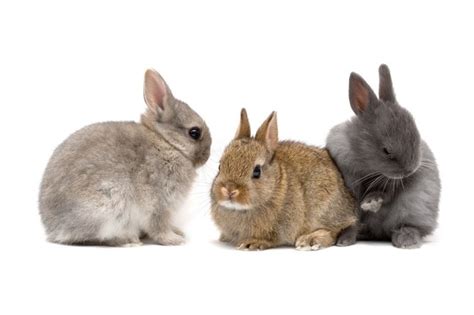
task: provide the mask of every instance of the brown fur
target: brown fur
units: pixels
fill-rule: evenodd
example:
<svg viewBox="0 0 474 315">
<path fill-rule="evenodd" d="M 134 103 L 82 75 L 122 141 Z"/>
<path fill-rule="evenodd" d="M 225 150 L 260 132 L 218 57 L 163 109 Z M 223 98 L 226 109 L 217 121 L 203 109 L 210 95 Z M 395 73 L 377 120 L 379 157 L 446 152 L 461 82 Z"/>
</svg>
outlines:
<svg viewBox="0 0 474 315">
<path fill-rule="evenodd" d="M 306 145 L 301 143 L 289 141 L 278 142 L 276 119 L 274 112 L 259 129 L 255 138 L 250 138 L 250 128 L 244 108 L 241 115 L 241 122 L 235 138 L 227 147 L 221 159 L 220 170 L 214 181 L 211 191 L 212 207 L 211 212 L 214 220 L 221 231 L 221 241 L 228 242 L 242 249 L 264 249 L 284 245 L 293 245 L 303 249 L 316 249 L 333 245 L 339 233 L 357 220 L 354 214 L 355 201 L 345 186 L 342 178 L 326 149 Z M 218 203 L 230 200 L 239 207 L 245 207 L 249 209 L 231 209 Z M 256 164 L 262 164 L 261 178 L 251 178 Z M 222 191 L 223 187 L 230 191 L 237 190 L 237 194 L 229 198 Z"/>
</svg>

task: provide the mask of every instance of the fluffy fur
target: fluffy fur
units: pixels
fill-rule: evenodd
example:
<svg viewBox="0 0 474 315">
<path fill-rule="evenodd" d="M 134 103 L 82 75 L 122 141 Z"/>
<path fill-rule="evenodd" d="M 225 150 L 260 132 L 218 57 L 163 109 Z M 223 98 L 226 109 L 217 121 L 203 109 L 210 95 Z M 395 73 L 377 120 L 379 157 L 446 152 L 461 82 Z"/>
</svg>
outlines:
<svg viewBox="0 0 474 315">
<path fill-rule="evenodd" d="M 71 244 L 96 243 L 110 245 L 139 245 L 142 237 L 147 236 L 154 242 L 165 245 L 183 243 L 184 234 L 172 224 L 173 214 L 189 191 L 196 174 L 195 169 L 206 162 L 210 154 L 211 137 L 205 122 L 186 104 L 174 98 L 170 90 L 160 75 L 155 70 L 148 70 L 145 75 L 144 95 L 148 108 L 140 123 L 130 122 L 107 122 L 90 125 L 74 133 L 55 150 L 48 164 L 41 184 L 39 200 L 40 213 L 49 241 L 58 243 Z M 196 140 L 190 137 L 189 130 L 193 127 L 199 127 L 202 131 L 201 137 Z"/>
<path fill-rule="evenodd" d="M 359 204 L 358 214 L 360 223 L 344 231 L 339 238 L 338 245 L 351 245 L 358 239 L 379 240 L 391 240 L 394 246 L 402 248 L 419 247 L 422 243 L 422 238 L 432 232 L 437 224 L 438 208 L 440 192 L 440 181 L 435 159 L 427 144 L 421 139 L 413 118 L 409 112 L 397 103 L 389 70 L 385 64 L 379 67 L 379 98 L 359 75 L 352 73 L 349 82 L 349 97 L 351 106 L 356 116 L 349 121 L 336 126 L 331 130 L 327 139 L 327 147 L 343 175 L 346 184 L 353 193 Z"/>
<path fill-rule="evenodd" d="M 271 114 L 257 132 L 255 138 L 251 137 L 250 129 L 245 108 L 241 113 L 241 122 L 234 140 L 226 148 L 220 162 L 219 172 L 215 178 L 211 189 L 212 217 L 221 231 L 221 241 L 230 243 L 242 249 L 264 249 L 284 245 L 296 246 L 298 249 L 313 250 L 333 245 L 340 231 L 353 224 L 356 220 L 354 212 L 355 202 L 349 191 L 345 187 L 341 176 L 326 150 L 300 143 L 288 141 L 278 142 L 276 113 Z M 261 170 L 259 178 L 252 178 L 258 164 Z"/>
</svg>

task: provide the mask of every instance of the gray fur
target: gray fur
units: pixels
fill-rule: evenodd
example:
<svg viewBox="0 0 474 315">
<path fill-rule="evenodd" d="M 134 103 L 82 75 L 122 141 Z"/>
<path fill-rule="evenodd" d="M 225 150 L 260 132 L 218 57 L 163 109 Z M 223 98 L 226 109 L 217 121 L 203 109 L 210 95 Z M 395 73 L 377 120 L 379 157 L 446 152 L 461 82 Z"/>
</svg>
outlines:
<svg viewBox="0 0 474 315">
<path fill-rule="evenodd" d="M 343 175 L 345 182 L 358 201 L 360 206 L 358 210 L 359 224 L 344 231 L 339 237 L 338 244 L 343 246 L 355 243 L 356 239 L 392 241 L 394 246 L 402 248 L 412 248 L 420 246 L 423 237 L 433 232 L 437 225 L 438 209 L 441 186 L 436 161 L 427 144 L 421 139 L 413 118 L 409 112 L 400 106 L 396 100 L 388 67 L 382 64 L 379 69 L 380 79 L 379 100 L 373 91 L 359 75 L 352 73 L 350 77 L 349 99 L 356 116 L 349 121 L 336 126 L 330 132 L 327 139 L 327 147 Z"/>
<path fill-rule="evenodd" d="M 74 133 L 55 150 L 46 168 L 40 189 L 39 204 L 40 213 L 49 241 L 68 244 L 93 243 L 113 245 L 141 244 L 139 239 L 146 235 L 153 241 L 160 244 L 178 244 L 184 241 L 183 234 L 172 224 L 173 214 L 188 193 L 196 174 L 195 169 L 205 163 L 209 157 L 211 141 L 210 133 L 204 121 L 186 104 L 174 98 L 166 84 L 156 71 L 148 70 L 145 79 L 145 98 L 148 108 L 140 123 L 130 122 L 107 122 L 90 125 Z M 195 126 L 202 128 L 202 137 L 198 140 L 192 139 L 188 133 L 188 129 Z"/>
</svg>

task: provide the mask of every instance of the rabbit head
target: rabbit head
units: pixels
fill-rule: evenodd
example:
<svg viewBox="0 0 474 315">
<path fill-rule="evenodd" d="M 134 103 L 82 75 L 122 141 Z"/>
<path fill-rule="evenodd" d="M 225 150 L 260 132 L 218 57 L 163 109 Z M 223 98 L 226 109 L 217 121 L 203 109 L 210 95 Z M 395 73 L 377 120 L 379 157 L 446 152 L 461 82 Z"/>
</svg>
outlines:
<svg viewBox="0 0 474 315">
<path fill-rule="evenodd" d="M 396 100 L 389 68 L 383 64 L 379 68 L 379 99 L 362 77 L 355 73 L 351 73 L 349 81 L 349 98 L 352 109 L 357 116 L 353 120 L 355 128 L 351 134 L 351 147 L 357 157 L 357 163 L 368 171 L 378 172 L 390 178 L 402 178 L 410 175 L 416 171 L 420 164 L 420 136 L 413 117 L 407 110 L 400 106 Z"/>
<path fill-rule="evenodd" d="M 229 210 L 249 210 L 256 209 L 261 205 L 265 203 L 272 197 L 279 174 L 279 167 L 273 160 L 275 150 L 278 144 L 278 134 L 276 113 L 274 112 L 268 117 L 258 130 L 255 137 L 251 137 L 251 132 L 246 110 L 242 108 L 239 127 L 233 140 L 226 148 L 220 161 L 219 172 L 214 180 L 211 192 L 212 201 Z"/>
<path fill-rule="evenodd" d="M 175 98 L 165 81 L 156 70 L 148 69 L 145 74 L 144 87 L 144 98 L 148 108 L 145 114 L 142 115 L 142 123 L 146 126 L 162 136 L 168 142 L 194 163 L 192 164 L 197 167 L 203 165 L 208 159 L 210 154 L 211 136 L 208 127 L 202 118 L 192 109 L 185 103 Z"/>
</svg>

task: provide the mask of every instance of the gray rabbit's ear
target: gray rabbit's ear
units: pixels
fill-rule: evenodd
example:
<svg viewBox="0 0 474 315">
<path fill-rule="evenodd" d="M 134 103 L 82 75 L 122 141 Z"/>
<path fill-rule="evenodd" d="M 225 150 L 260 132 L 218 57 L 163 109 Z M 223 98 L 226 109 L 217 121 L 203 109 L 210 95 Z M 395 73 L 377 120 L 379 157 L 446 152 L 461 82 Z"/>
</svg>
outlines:
<svg viewBox="0 0 474 315">
<path fill-rule="evenodd" d="M 173 98 L 173 96 L 168 86 L 164 80 L 158 72 L 152 69 L 148 69 L 145 73 L 144 86 L 144 98 L 147 105 L 150 110 L 156 115 L 162 118 L 168 117 L 171 115 L 172 109 L 169 105 L 169 101 Z"/>
<path fill-rule="evenodd" d="M 240 123 L 235 135 L 234 139 L 249 138 L 250 138 L 251 134 L 251 131 L 249 122 L 247 114 L 245 108 L 242 108 L 240 118 Z"/>
<path fill-rule="evenodd" d="M 263 123 L 258 130 L 256 134 L 255 139 L 265 144 L 268 150 L 272 152 L 277 148 L 278 142 L 278 136 L 277 115 L 275 110 Z"/>
<path fill-rule="evenodd" d="M 350 75 L 349 84 L 349 98 L 351 106 L 355 114 L 359 115 L 367 111 L 369 108 L 377 105 L 378 101 L 377 97 L 373 91 L 363 78 L 356 73 L 352 72 Z"/>
<path fill-rule="evenodd" d="M 383 101 L 385 101 L 395 103 L 396 99 L 392 83 L 391 74 L 390 76 L 390 71 L 387 65 L 383 64 L 379 66 L 379 98 Z"/>
</svg>

